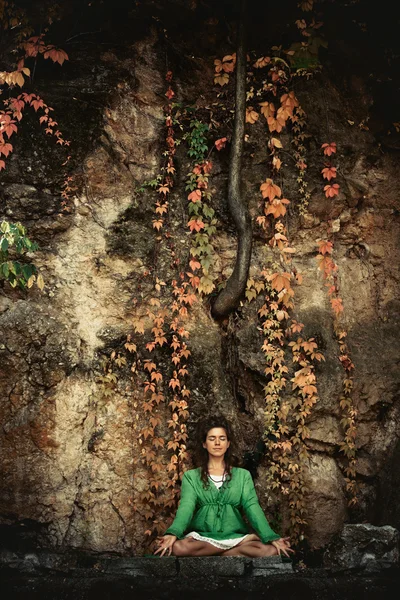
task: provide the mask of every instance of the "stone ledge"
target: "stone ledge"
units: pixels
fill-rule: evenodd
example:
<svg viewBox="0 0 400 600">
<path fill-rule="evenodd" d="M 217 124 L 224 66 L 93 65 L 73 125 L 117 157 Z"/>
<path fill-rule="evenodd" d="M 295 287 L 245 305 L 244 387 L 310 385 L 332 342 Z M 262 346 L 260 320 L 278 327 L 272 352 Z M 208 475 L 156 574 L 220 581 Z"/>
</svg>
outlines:
<svg viewBox="0 0 400 600">
<path fill-rule="evenodd" d="M 400 569 L 393 567 L 380 574 L 372 574 L 360 569 L 352 574 L 333 573 L 324 568 L 297 568 L 289 559 L 278 557 L 252 559 L 240 557 L 162 558 L 153 556 L 143 557 L 124 557 L 112 555 L 101 555 L 82 552 L 54 552 L 37 550 L 29 553 L 24 552 L 0 551 L 0 580 L 1 600 L 116 600 L 197 600 L 263 600 L 281 600 L 287 598 L 298 600 L 373 600 L 377 598 L 391 599 L 397 597 L 400 584 Z"/>
<path fill-rule="evenodd" d="M 62 573 L 77 576 L 85 572 L 85 576 L 96 577 L 100 574 L 105 574 L 110 576 L 172 578 L 206 578 L 210 574 L 216 577 L 251 577 L 266 576 L 276 573 L 289 573 L 293 572 L 291 561 L 285 562 L 279 556 L 252 559 L 241 557 L 188 557 L 184 558 L 168 557 L 129 557 L 79 556 L 42 552 L 24 554 L 19 556 L 13 552 L 3 551 L 0 555 L 0 566 L 9 570 L 31 575 L 47 573 Z"/>
</svg>

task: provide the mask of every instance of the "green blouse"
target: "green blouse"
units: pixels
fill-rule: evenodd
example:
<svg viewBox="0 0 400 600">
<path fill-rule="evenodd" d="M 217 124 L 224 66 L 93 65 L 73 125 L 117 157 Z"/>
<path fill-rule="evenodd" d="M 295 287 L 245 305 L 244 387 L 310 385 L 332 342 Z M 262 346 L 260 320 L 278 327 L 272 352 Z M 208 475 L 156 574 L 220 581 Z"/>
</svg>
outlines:
<svg viewBox="0 0 400 600">
<path fill-rule="evenodd" d="M 251 525 L 263 543 L 274 541 L 281 537 L 272 530 L 259 503 L 256 492 L 250 472 L 244 469 L 233 467 L 231 481 L 225 481 L 219 489 L 211 482 L 208 488 L 204 488 L 200 468 L 189 470 L 184 473 L 182 481 L 181 498 L 174 521 L 164 534 L 174 535 L 178 538 L 183 538 L 186 531 L 195 531 L 201 535 L 216 540 L 239 538 L 249 533 L 240 511 L 242 508 Z"/>
</svg>

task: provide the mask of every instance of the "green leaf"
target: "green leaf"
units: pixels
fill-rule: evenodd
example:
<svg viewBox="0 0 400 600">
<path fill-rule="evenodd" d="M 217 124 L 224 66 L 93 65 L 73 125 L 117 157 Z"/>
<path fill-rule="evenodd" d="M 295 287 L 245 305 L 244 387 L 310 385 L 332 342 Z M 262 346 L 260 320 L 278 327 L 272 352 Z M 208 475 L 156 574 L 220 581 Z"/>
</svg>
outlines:
<svg viewBox="0 0 400 600">
<path fill-rule="evenodd" d="M 29 264 L 25 264 L 22 268 L 22 274 L 26 281 L 27 281 L 34 272 L 34 268 L 33 265 Z"/>
<path fill-rule="evenodd" d="M 5 278 L 7 279 L 9 278 L 9 274 L 10 272 L 9 267 L 7 262 L 4 262 L 1 266 L 1 270 Z"/>
</svg>

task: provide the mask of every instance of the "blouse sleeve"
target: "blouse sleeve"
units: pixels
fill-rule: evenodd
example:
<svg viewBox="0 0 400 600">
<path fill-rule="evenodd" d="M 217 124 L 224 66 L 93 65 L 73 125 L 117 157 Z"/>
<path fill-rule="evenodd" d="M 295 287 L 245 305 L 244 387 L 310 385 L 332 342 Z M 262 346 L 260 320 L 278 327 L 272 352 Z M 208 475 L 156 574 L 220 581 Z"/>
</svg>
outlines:
<svg viewBox="0 0 400 600">
<path fill-rule="evenodd" d="M 242 506 L 247 517 L 251 525 L 258 535 L 263 543 L 267 543 L 281 538 L 281 536 L 275 533 L 270 526 L 259 503 L 257 495 L 251 475 L 249 471 L 246 471 L 242 496 Z"/>
<path fill-rule="evenodd" d="M 183 537 L 183 534 L 191 522 L 196 505 L 197 495 L 193 484 L 186 472 L 185 472 L 182 479 L 181 493 L 181 497 L 174 521 L 166 531 L 164 535 L 174 535 L 178 538 Z"/>
</svg>

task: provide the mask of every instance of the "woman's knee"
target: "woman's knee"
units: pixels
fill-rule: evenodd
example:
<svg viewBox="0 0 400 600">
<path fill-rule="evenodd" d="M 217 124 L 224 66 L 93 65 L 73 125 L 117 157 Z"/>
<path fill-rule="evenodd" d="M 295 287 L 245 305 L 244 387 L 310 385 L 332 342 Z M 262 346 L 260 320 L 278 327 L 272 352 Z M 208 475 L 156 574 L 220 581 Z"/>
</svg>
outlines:
<svg viewBox="0 0 400 600">
<path fill-rule="evenodd" d="M 177 556 L 187 556 L 188 552 L 188 547 L 187 540 L 178 540 L 173 544 L 172 551 L 172 555 Z"/>
<path fill-rule="evenodd" d="M 272 544 L 264 544 L 260 542 L 261 546 L 263 550 L 264 556 L 271 556 L 278 555 L 278 551 L 276 547 Z"/>
</svg>

